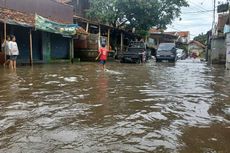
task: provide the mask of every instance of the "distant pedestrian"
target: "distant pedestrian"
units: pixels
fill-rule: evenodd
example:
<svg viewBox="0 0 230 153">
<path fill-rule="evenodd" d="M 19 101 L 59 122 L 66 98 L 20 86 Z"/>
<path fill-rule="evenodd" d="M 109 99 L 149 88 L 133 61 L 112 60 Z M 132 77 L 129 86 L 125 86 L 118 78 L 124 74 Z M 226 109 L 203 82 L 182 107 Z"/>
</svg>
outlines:
<svg viewBox="0 0 230 153">
<path fill-rule="evenodd" d="M 197 58 L 197 55 L 194 51 L 192 54 L 192 58 L 195 59 Z"/>
<path fill-rule="evenodd" d="M 10 40 L 11 40 L 9 35 L 7 35 L 6 37 L 6 41 L 5 39 L 4 42 L 2 44 L 2 48 L 4 48 L 4 51 L 6 55 L 6 60 L 3 65 L 5 66 L 6 65 L 10 65 L 10 55 L 9 44 Z"/>
<path fill-rule="evenodd" d="M 19 51 L 18 46 L 16 42 L 16 38 L 13 34 L 11 37 L 11 40 L 9 44 L 10 56 L 10 62 L 11 68 L 16 69 L 16 64 L 17 56 L 19 55 Z"/>
<path fill-rule="evenodd" d="M 100 64 L 102 65 L 102 69 L 105 70 L 106 70 L 106 66 L 105 66 L 108 54 L 109 51 L 106 47 L 105 43 L 102 43 L 101 47 L 102 46 L 98 51 L 99 54 L 98 55 L 96 58 L 96 60 L 100 58 Z"/>
</svg>

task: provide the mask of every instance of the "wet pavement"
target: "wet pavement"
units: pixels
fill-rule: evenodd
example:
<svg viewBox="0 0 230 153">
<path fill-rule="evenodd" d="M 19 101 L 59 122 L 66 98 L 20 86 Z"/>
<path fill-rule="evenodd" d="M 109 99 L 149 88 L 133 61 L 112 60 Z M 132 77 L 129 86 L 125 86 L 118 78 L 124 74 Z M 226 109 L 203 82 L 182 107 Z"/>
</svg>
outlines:
<svg viewBox="0 0 230 153">
<path fill-rule="evenodd" d="M 28 67 L 19 67 L 16 72 L 0 67 L 0 153 L 89 153 L 93 152 L 118 153 L 143 153 L 147 152 L 156 153 L 230 153 L 230 72 L 225 70 L 223 65 L 210 67 L 197 61 L 187 60 L 175 63 L 156 63 L 152 61 L 146 64 L 122 64 L 115 62 L 108 62 L 108 71 L 102 73 L 96 63 L 87 63 L 40 65 L 36 65 L 32 68 Z"/>
</svg>

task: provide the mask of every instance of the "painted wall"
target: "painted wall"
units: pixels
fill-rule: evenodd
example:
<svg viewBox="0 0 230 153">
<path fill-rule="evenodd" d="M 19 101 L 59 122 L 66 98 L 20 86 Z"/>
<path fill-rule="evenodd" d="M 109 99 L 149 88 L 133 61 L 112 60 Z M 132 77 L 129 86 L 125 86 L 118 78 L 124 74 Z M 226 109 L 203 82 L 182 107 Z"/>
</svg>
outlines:
<svg viewBox="0 0 230 153">
<path fill-rule="evenodd" d="M 194 44 L 190 44 L 188 47 L 188 49 L 190 53 L 195 52 L 200 54 L 201 53 L 205 51 L 203 48 L 198 46 L 199 45 Z"/>
<path fill-rule="evenodd" d="M 90 0 L 72 0 L 72 3 L 71 4 L 73 5 L 75 14 L 82 17 L 86 17 L 86 11 L 84 10 L 89 9 L 90 6 L 89 1 Z"/>
<path fill-rule="evenodd" d="M 226 48 L 227 48 L 226 53 L 226 67 L 229 71 L 230 69 L 230 44 L 228 44 Z"/>
<path fill-rule="evenodd" d="M 211 50 L 209 54 L 210 58 L 208 58 L 212 61 L 209 61 L 213 64 L 225 64 L 226 60 L 226 50 L 225 39 L 221 37 L 222 38 L 214 38 L 212 41 L 211 46 Z"/>
<path fill-rule="evenodd" d="M 70 38 L 63 37 L 62 35 L 55 34 L 51 34 L 50 40 L 51 44 L 51 59 L 69 59 L 70 57 Z"/>
<path fill-rule="evenodd" d="M 229 71 L 230 69 L 230 33 L 226 33 L 225 41 L 226 45 L 226 67 Z"/>
<path fill-rule="evenodd" d="M 32 44 L 33 48 L 33 58 L 34 62 L 39 61 L 43 61 L 42 45 L 42 32 L 38 31 L 32 31 L 32 38 L 33 46 Z"/>
</svg>

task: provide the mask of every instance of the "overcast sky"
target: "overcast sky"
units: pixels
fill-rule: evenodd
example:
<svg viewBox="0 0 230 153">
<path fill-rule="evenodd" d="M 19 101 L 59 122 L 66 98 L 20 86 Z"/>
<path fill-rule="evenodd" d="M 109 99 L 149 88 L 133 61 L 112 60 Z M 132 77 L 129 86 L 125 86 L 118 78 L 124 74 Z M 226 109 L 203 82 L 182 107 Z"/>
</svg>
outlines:
<svg viewBox="0 0 230 153">
<path fill-rule="evenodd" d="M 204 33 L 211 29 L 213 20 L 213 16 L 214 0 L 186 0 L 188 1 L 190 6 L 186 8 L 182 8 L 181 20 L 177 19 L 174 21 L 172 25 L 169 25 L 167 30 L 165 31 L 190 31 L 191 37 L 192 40 L 193 38 L 193 37 L 203 32 Z M 218 2 L 225 2 L 228 0 L 216 0 L 216 4 L 217 6 Z M 217 22 L 217 17 L 216 20 Z"/>
</svg>

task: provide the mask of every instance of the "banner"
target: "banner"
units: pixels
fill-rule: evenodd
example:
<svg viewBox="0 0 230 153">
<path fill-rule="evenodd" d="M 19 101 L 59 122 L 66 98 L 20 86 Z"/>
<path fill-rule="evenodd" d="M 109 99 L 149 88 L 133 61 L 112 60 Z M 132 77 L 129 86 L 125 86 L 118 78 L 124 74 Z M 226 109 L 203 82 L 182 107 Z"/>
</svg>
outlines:
<svg viewBox="0 0 230 153">
<path fill-rule="evenodd" d="M 35 28 L 41 30 L 53 33 L 62 34 L 64 36 L 72 36 L 76 34 L 77 33 L 77 29 L 80 28 L 77 24 L 63 24 L 51 21 L 52 20 L 47 19 L 36 14 L 35 17 Z"/>
</svg>

